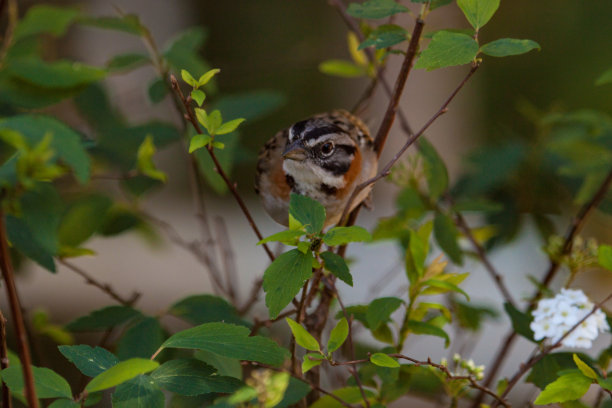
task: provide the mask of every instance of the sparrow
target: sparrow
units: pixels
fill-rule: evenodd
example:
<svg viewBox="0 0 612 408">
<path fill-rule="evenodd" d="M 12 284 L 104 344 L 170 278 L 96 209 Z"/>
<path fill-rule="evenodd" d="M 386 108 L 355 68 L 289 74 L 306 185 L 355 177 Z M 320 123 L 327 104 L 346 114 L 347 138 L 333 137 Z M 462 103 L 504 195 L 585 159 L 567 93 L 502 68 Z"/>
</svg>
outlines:
<svg viewBox="0 0 612 408">
<path fill-rule="evenodd" d="M 257 166 L 255 190 L 260 197 L 267 213 L 278 223 L 287 226 L 290 194 L 294 193 L 310 197 L 323 205 L 326 211 L 325 227 L 336 224 L 340 221 L 344 209 L 355 187 L 376 175 L 378 160 L 374 147 L 374 142 L 366 125 L 359 118 L 344 110 L 336 110 L 331 112 L 318 114 L 298 122 L 280 131 L 265 144 L 260 151 Z M 369 196 L 371 187 L 362 190 L 351 204 L 350 211 Z"/>
</svg>

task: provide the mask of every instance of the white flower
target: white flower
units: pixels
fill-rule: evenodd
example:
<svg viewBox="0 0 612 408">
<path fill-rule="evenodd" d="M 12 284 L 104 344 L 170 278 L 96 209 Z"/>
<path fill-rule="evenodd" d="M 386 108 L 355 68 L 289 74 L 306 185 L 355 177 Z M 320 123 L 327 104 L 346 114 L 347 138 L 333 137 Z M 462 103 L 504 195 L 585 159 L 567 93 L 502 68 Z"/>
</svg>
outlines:
<svg viewBox="0 0 612 408">
<path fill-rule="evenodd" d="M 591 312 L 594 305 L 581 290 L 561 289 L 561 293 L 557 294 L 554 298 L 542 299 L 538 304 L 537 308 L 532 313 L 534 319 L 530 325 L 534 333 L 534 340 L 550 339 L 553 344 L 557 342 L 575 325 Z M 610 330 L 605 315 L 601 310 L 597 310 L 561 341 L 563 346 L 581 348 L 590 348 L 593 340 L 597 337 L 598 333 Z"/>
</svg>

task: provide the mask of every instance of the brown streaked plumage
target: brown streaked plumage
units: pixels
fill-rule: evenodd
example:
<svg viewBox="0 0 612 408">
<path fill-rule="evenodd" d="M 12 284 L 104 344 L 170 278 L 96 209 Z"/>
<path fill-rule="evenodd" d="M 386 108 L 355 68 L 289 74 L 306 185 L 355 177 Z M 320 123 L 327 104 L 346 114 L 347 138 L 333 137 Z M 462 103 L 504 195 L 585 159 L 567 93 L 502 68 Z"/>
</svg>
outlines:
<svg viewBox="0 0 612 408">
<path fill-rule="evenodd" d="M 338 110 L 327 113 L 318 114 L 294 124 L 288 128 L 280 131 L 265 144 L 260 152 L 257 167 L 255 190 L 261 197 L 264 207 L 274 220 L 284 225 L 288 225 L 288 206 L 291 192 L 308 196 L 320 202 L 326 209 L 327 217 L 325 226 L 337 223 L 350 196 L 356 186 L 374 176 L 377 170 L 377 156 L 373 149 L 373 141 L 365 124 L 357 117 L 344 110 Z M 352 203 L 351 210 L 366 198 L 370 190 L 365 188 Z"/>
</svg>

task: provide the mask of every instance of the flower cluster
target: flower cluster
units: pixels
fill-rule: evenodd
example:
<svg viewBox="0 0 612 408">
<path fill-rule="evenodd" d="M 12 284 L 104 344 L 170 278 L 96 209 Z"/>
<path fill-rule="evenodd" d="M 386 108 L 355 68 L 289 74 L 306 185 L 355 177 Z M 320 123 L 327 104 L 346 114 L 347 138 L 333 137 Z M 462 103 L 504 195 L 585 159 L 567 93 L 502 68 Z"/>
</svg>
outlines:
<svg viewBox="0 0 612 408">
<path fill-rule="evenodd" d="M 562 289 L 554 298 L 541 299 L 533 313 L 534 319 L 529 327 L 534 331 L 534 340 L 550 339 L 553 344 L 557 342 L 576 324 L 592 311 L 594 305 L 581 290 Z M 562 345 L 567 347 L 584 348 L 590 348 L 593 340 L 597 337 L 597 333 L 610 330 L 605 314 L 601 310 L 597 310 L 585 320 L 574 330 L 562 340 Z"/>
<path fill-rule="evenodd" d="M 458 376 L 466 375 L 470 375 L 474 376 L 476 380 L 480 380 L 484 378 L 484 373 L 485 365 L 479 365 L 477 367 L 472 359 L 465 360 L 456 352 L 453 357 L 453 361 L 456 371 L 451 374 Z M 444 366 L 448 367 L 448 360 L 442 357 L 440 364 Z"/>
</svg>

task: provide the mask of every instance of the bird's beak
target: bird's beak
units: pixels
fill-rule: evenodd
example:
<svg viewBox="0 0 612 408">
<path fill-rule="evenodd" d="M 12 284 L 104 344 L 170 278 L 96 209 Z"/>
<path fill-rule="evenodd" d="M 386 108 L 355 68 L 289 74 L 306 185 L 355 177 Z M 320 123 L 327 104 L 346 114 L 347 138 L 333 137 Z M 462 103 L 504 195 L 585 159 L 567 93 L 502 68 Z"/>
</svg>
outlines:
<svg viewBox="0 0 612 408">
<path fill-rule="evenodd" d="M 283 158 L 292 160 L 301 161 L 306 160 L 307 156 L 306 152 L 299 140 L 297 140 L 290 144 L 286 146 L 286 147 L 282 154 Z"/>
</svg>

